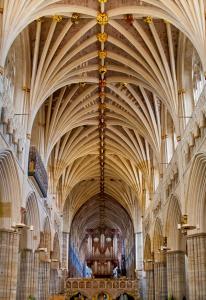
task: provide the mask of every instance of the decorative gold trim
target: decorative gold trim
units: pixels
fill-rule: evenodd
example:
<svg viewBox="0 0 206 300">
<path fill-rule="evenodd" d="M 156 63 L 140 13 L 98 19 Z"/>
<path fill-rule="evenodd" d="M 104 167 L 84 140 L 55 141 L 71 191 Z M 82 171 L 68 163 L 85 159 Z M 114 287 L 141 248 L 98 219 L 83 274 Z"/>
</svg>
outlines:
<svg viewBox="0 0 206 300">
<path fill-rule="evenodd" d="M 100 111 L 102 108 L 102 110 L 106 109 L 106 104 L 105 103 L 101 103 L 99 106 Z"/>
<path fill-rule="evenodd" d="M 80 16 L 81 15 L 77 13 L 73 13 L 71 18 L 71 22 L 74 24 L 78 24 L 79 22 Z"/>
<path fill-rule="evenodd" d="M 97 36 L 97 40 L 100 42 L 106 42 L 108 38 L 108 37 L 107 33 L 103 32 L 104 33 L 98 33 Z"/>
<path fill-rule="evenodd" d="M 176 139 L 178 142 L 181 141 L 181 136 L 177 136 Z"/>
<path fill-rule="evenodd" d="M 28 86 L 23 86 L 22 89 L 24 92 L 29 93 L 30 92 L 30 88 L 26 87 Z"/>
<path fill-rule="evenodd" d="M 107 0 L 98 0 L 99 3 L 107 3 Z"/>
<path fill-rule="evenodd" d="M 54 15 L 53 17 L 53 21 L 60 22 L 62 21 L 63 17 L 59 15 Z"/>
<path fill-rule="evenodd" d="M 105 74 L 107 71 L 107 67 L 105 66 L 100 66 L 99 69 L 99 73 L 101 74 Z"/>
<path fill-rule="evenodd" d="M 103 51 L 98 51 L 98 55 L 100 59 L 105 59 L 107 57 L 107 53 L 104 49 Z"/>
<path fill-rule="evenodd" d="M 109 24 L 108 23 L 108 15 L 105 13 L 98 13 L 96 19 L 98 24 L 103 25 Z"/>
<path fill-rule="evenodd" d="M 186 90 L 183 88 L 178 90 L 178 95 L 182 95 L 186 93 Z"/>
<path fill-rule="evenodd" d="M 144 22 L 148 24 L 150 24 L 154 21 L 153 20 L 152 16 L 148 16 L 144 18 Z"/>
</svg>

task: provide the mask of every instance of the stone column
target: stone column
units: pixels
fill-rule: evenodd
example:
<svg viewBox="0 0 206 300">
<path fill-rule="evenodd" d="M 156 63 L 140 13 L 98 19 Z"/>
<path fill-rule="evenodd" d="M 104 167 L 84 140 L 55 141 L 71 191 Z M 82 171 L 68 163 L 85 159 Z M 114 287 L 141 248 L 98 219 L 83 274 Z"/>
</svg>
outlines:
<svg viewBox="0 0 206 300">
<path fill-rule="evenodd" d="M 50 294 L 59 294 L 61 290 L 60 291 L 60 286 L 62 277 L 62 273 L 60 269 L 59 268 L 59 261 L 56 259 L 51 259 L 50 272 Z"/>
<path fill-rule="evenodd" d="M 152 261 L 150 262 L 146 262 L 145 264 L 146 280 L 146 299 L 149 300 L 154 300 L 154 262 Z"/>
<path fill-rule="evenodd" d="M 189 290 L 189 298 L 192 300 L 201 300 L 206 299 L 206 233 L 199 233 L 201 234 L 197 234 L 191 235 L 187 237 L 188 259 L 188 270 Z"/>
<path fill-rule="evenodd" d="M 144 295 L 146 294 L 145 287 L 145 277 L 143 265 L 143 237 L 142 232 L 136 232 L 135 235 L 135 268 L 138 280 L 139 280 L 139 285 L 140 295 L 142 299 L 145 299 Z"/>
<path fill-rule="evenodd" d="M 38 264 L 38 300 L 48 300 L 49 296 L 49 292 L 50 274 L 50 263 L 48 259 L 46 254 L 42 251 L 36 251 L 35 256 L 36 263 Z"/>
<path fill-rule="evenodd" d="M 37 273 L 38 275 L 38 267 L 36 259 L 35 261 L 35 256 L 32 250 L 28 249 L 22 249 L 19 255 L 19 272 L 18 276 L 17 295 L 17 300 L 27 300 L 30 295 L 37 297 L 38 291 L 38 287 L 37 282 L 38 278 Z"/>
<path fill-rule="evenodd" d="M 115 234 L 113 238 L 113 245 L 114 257 L 117 258 L 118 250 L 117 239 L 117 235 Z"/>
<path fill-rule="evenodd" d="M 16 298 L 17 275 L 18 265 L 18 254 L 19 240 L 19 234 L 11 230 L 1 229 L 0 230 L 0 299 L 9 300 L 15 300 Z"/>
<path fill-rule="evenodd" d="M 167 277 L 166 262 L 155 262 L 154 265 L 154 271 L 155 295 L 155 300 L 165 300 L 167 297 Z"/>
<path fill-rule="evenodd" d="M 172 251 L 167 253 L 167 282 L 168 296 L 173 296 L 174 298 L 178 300 L 182 300 L 183 297 L 186 296 L 186 284 L 185 263 L 185 253 L 182 251 Z"/>
<path fill-rule="evenodd" d="M 68 270 L 68 263 L 69 247 L 69 233 L 65 232 L 63 232 L 62 235 L 62 268 Z"/>
<path fill-rule="evenodd" d="M 50 274 L 50 295 L 52 295 L 59 294 L 60 292 L 60 277 L 58 275 L 58 270 L 56 269 L 51 269 Z"/>
</svg>

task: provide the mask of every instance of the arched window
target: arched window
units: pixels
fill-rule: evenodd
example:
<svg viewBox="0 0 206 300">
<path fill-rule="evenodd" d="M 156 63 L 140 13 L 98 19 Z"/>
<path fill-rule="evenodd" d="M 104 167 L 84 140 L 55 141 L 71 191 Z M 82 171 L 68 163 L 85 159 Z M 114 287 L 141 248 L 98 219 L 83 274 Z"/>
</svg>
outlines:
<svg viewBox="0 0 206 300">
<path fill-rule="evenodd" d="M 3 75 L 1 75 L 0 86 L 0 92 L 1 104 L 3 107 L 7 107 L 11 113 L 11 114 L 14 113 L 14 95 L 15 85 L 16 65 L 16 60 L 15 49 L 13 46 L 10 50 L 9 54 L 6 61 Z"/>
</svg>

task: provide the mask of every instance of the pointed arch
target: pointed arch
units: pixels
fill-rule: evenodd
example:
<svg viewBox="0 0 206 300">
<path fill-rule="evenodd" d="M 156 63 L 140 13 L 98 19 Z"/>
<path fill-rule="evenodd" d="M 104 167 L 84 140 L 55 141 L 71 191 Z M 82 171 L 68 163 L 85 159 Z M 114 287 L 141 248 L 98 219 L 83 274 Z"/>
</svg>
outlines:
<svg viewBox="0 0 206 300">
<path fill-rule="evenodd" d="M 56 232 L 54 236 L 53 244 L 52 259 L 54 259 L 60 261 L 60 243 L 58 233 Z"/>
<path fill-rule="evenodd" d="M 147 234 L 145 239 L 144 248 L 144 258 L 145 262 L 147 260 L 151 260 L 152 258 L 152 253 L 151 244 L 151 240 L 149 234 Z"/>
<path fill-rule="evenodd" d="M 40 240 L 40 223 L 39 210 L 36 196 L 34 192 L 32 192 L 28 195 L 26 203 L 26 209 L 23 217 L 23 221 L 28 227 L 33 226 L 33 230 L 31 230 L 27 227 L 28 228 L 23 229 L 23 231 L 20 238 L 20 249 L 31 249 L 35 250 L 38 248 Z"/>
<path fill-rule="evenodd" d="M 14 157 L 12 151 L 5 149 L 0 149 L 0 227 L 5 228 L 11 228 L 12 223 L 21 221 L 20 220 L 21 194 L 20 183 L 18 171 L 16 162 Z"/>
<path fill-rule="evenodd" d="M 179 223 L 180 225 L 181 219 L 181 214 L 182 216 L 180 205 L 178 199 L 174 194 L 170 199 L 169 204 L 167 210 L 167 215 L 165 225 L 165 229 L 164 231 L 167 238 L 168 247 L 173 251 L 178 250 L 185 250 L 184 244 L 183 242 L 183 238 L 180 232 L 177 227 Z"/>
<path fill-rule="evenodd" d="M 43 234 L 44 238 L 43 236 L 44 244 L 44 248 L 47 248 L 47 251 L 49 255 L 51 251 L 51 230 L 49 218 L 48 217 L 45 219 L 44 226 L 44 232 Z"/>
<path fill-rule="evenodd" d="M 161 254 L 159 250 L 161 247 L 163 243 L 163 229 L 161 221 L 158 217 L 155 222 L 154 228 L 153 241 L 153 245 L 154 257 L 155 261 L 161 261 L 163 259 L 163 255 Z"/>
<path fill-rule="evenodd" d="M 191 225 L 195 225 L 195 226 L 199 225 L 199 232 L 206 232 L 206 221 L 205 217 L 206 207 L 206 153 L 198 153 L 194 158 L 191 165 L 187 191 L 186 196 L 186 211 L 188 215 L 188 221 Z"/>
</svg>

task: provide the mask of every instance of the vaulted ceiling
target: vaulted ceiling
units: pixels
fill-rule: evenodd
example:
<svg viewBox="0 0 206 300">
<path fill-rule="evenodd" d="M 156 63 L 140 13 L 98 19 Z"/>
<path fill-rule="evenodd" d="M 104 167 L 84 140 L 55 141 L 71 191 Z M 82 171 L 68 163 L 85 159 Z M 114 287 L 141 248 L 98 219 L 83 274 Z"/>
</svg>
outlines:
<svg viewBox="0 0 206 300">
<path fill-rule="evenodd" d="M 204 13 L 205 5 L 203 0 L 144 0 L 63 0 L 14 0 L 4 2 L 3 27 L 2 36 L 1 65 L 4 65 L 9 48 L 20 32 L 29 46 L 28 60 L 30 67 L 30 80 L 28 84 L 30 91 L 29 102 L 30 112 L 29 129 L 34 123 L 43 122 L 44 149 L 43 155 L 50 174 L 50 188 L 52 192 L 58 191 L 57 202 L 62 211 L 65 203 L 74 214 L 89 199 L 104 194 L 120 202 L 126 209 L 134 221 L 137 216 L 137 208 L 144 211 L 145 189 L 152 192 L 154 168 L 158 170 L 161 159 L 161 139 L 164 134 L 163 116 L 166 110 L 171 115 L 177 135 L 179 133 L 178 112 L 179 108 L 178 91 L 182 86 L 179 73 L 186 37 L 190 39 L 199 54 L 204 70 L 206 69 L 205 17 Z"/>
</svg>

